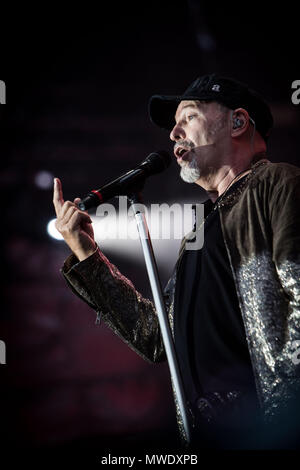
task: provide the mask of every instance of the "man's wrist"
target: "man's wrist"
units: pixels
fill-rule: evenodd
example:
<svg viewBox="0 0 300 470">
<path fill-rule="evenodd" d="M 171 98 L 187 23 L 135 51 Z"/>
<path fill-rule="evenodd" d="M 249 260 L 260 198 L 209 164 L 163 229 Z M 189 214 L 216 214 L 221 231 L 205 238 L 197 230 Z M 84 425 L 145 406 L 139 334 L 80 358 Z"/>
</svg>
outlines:
<svg viewBox="0 0 300 470">
<path fill-rule="evenodd" d="M 86 259 L 91 256 L 97 251 L 98 247 L 95 243 L 95 247 L 94 247 L 89 250 L 81 251 L 83 250 L 78 251 L 75 253 L 74 253 L 80 262 L 84 261 Z"/>
</svg>

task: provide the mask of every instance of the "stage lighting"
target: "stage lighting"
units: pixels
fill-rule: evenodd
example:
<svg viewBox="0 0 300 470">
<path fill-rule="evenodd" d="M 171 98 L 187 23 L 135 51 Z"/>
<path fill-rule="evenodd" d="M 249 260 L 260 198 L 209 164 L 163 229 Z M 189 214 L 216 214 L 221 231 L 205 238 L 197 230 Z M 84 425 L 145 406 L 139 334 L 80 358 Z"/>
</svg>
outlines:
<svg viewBox="0 0 300 470">
<path fill-rule="evenodd" d="M 47 225 L 47 231 L 49 235 L 50 236 L 55 239 L 58 240 L 63 240 L 63 238 L 61 234 L 58 231 L 55 226 L 56 219 L 53 219 L 49 221 Z"/>
<path fill-rule="evenodd" d="M 45 190 L 49 189 L 53 187 L 53 177 L 52 173 L 43 170 L 36 173 L 34 180 L 35 183 L 38 188 Z"/>
</svg>

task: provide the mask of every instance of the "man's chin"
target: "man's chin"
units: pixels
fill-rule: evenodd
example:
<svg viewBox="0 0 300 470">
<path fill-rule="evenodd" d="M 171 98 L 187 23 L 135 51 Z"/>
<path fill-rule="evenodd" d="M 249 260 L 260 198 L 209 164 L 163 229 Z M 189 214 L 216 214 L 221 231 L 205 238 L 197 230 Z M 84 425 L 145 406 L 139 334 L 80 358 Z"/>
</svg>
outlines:
<svg viewBox="0 0 300 470">
<path fill-rule="evenodd" d="M 187 183 L 195 183 L 199 180 L 200 176 L 200 173 L 198 169 L 193 169 L 185 167 L 182 167 L 180 172 L 180 176 L 184 182 L 185 181 Z"/>
</svg>

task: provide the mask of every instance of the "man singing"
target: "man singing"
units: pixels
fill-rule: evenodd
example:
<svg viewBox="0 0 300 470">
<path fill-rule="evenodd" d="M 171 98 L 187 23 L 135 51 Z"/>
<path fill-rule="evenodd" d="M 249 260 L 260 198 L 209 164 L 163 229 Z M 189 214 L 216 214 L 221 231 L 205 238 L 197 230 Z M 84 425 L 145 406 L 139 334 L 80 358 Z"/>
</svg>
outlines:
<svg viewBox="0 0 300 470">
<path fill-rule="evenodd" d="M 165 299 L 188 404 L 193 416 L 193 439 L 196 444 L 213 447 L 235 447 L 252 445 L 265 423 L 279 423 L 286 420 L 297 409 L 296 402 L 300 386 L 300 369 L 297 351 L 300 341 L 300 169 L 287 163 L 271 163 L 266 154 L 266 145 L 273 121 L 269 107 L 257 93 L 238 81 L 214 74 L 198 77 L 181 96 L 154 95 L 150 100 L 149 111 L 152 122 L 169 131 L 182 179 L 188 183 L 194 183 L 205 189 L 208 197 L 205 203 L 204 244 L 200 250 L 190 250 L 184 238 L 173 274 L 165 289 Z M 56 226 L 73 252 L 65 262 L 62 273 L 73 290 L 96 311 L 107 325 L 144 359 L 157 363 L 166 359 L 157 316 L 153 303 L 143 297 L 104 255 L 94 241 L 91 218 L 77 207 L 78 200 L 64 202 L 60 179 L 55 179 L 54 204 L 57 216 Z M 178 414 L 178 423 L 181 430 L 181 419 Z"/>
</svg>

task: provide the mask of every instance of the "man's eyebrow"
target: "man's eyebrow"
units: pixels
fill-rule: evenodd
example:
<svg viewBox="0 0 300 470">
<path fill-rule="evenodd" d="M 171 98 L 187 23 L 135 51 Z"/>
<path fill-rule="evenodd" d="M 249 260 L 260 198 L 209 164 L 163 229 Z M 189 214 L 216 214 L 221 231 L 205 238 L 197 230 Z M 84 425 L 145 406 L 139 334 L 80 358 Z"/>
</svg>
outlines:
<svg viewBox="0 0 300 470">
<path fill-rule="evenodd" d="M 188 104 L 182 107 L 181 110 L 186 109 L 184 108 L 191 107 L 198 108 L 198 105 L 196 104 L 190 103 L 192 104 Z"/>
</svg>

